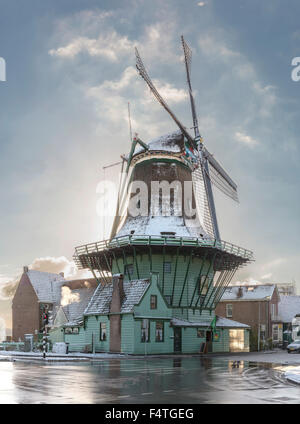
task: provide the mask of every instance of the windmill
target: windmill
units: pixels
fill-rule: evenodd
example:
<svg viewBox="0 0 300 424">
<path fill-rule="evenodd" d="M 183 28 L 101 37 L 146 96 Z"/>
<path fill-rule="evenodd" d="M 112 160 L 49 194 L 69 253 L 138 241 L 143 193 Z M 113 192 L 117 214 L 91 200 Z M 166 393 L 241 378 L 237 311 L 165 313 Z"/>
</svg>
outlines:
<svg viewBox="0 0 300 424">
<path fill-rule="evenodd" d="M 158 272 L 160 289 L 173 313 L 180 317 L 187 316 L 197 311 L 201 319 L 212 313 L 237 269 L 253 261 L 253 255 L 251 251 L 221 240 L 218 225 L 212 187 L 214 185 L 233 200 L 238 201 L 236 185 L 220 164 L 207 149 L 200 134 L 191 82 L 191 49 L 181 36 L 193 124 L 193 136 L 175 115 L 154 85 L 148 74 L 137 49 L 135 49 L 137 69 L 155 97 L 171 117 L 179 129 L 176 133 L 168 134 L 146 143 L 136 134 L 131 140 L 131 149 L 127 156 L 122 156 L 122 168 L 116 214 L 109 239 L 76 247 L 74 259 L 79 268 L 90 270 L 99 283 L 110 281 L 110 276 L 120 272 L 127 281 L 146 279 L 154 272 Z M 163 197 L 160 191 L 156 198 L 151 195 L 147 199 L 147 215 L 132 216 L 129 206 L 131 183 L 143 182 L 150 193 L 154 181 L 160 183 L 166 180 L 169 183 L 180 182 L 182 187 L 181 207 L 187 196 L 190 204 L 196 205 L 195 220 L 197 225 L 189 227 L 186 210 L 180 215 L 152 216 L 153 205 L 158 198 L 162 209 Z M 186 192 L 186 183 L 191 183 L 193 189 L 191 194 Z M 175 193 L 172 198 L 174 212 L 175 198 Z"/>
<path fill-rule="evenodd" d="M 205 147 L 199 129 L 195 103 L 191 83 L 191 71 L 192 51 L 181 35 L 181 40 L 184 54 L 184 58 L 189 96 L 190 100 L 194 133 L 194 138 L 190 135 L 186 128 L 175 115 L 157 90 L 147 72 L 137 48 L 135 48 L 136 60 L 136 67 L 140 75 L 145 81 L 153 94 L 158 101 L 169 114 L 179 128 L 185 138 L 186 150 L 186 155 L 191 158 L 196 160 L 192 176 L 199 217 L 202 218 L 202 225 L 208 234 L 217 240 L 220 240 L 220 236 L 217 219 L 214 198 L 212 188 L 212 183 L 225 194 L 238 202 L 237 190 L 237 186 L 220 164 Z"/>
</svg>

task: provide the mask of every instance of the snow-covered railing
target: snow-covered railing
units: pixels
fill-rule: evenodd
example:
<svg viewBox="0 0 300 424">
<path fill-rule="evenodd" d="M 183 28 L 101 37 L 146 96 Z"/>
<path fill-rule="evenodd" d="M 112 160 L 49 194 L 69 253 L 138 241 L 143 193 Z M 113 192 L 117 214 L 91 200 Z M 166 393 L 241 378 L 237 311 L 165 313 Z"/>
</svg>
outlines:
<svg viewBox="0 0 300 424">
<path fill-rule="evenodd" d="M 111 240 L 106 240 L 76 247 L 75 250 L 77 258 L 82 255 L 86 255 L 97 252 L 109 249 L 119 248 L 130 245 L 139 246 L 137 245 L 166 246 L 183 246 L 206 247 L 211 247 L 242 258 L 248 260 L 253 260 L 253 252 L 230 243 L 223 241 L 190 237 L 183 237 L 164 235 L 138 236 L 140 235 L 124 235 L 126 236 L 116 237 Z"/>
</svg>

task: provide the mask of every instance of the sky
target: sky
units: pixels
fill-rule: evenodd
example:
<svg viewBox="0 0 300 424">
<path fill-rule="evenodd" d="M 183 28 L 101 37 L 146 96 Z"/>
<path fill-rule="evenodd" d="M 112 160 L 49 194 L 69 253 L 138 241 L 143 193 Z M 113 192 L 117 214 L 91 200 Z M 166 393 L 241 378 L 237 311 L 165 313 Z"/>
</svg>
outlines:
<svg viewBox="0 0 300 424">
<path fill-rule="evenodd" d="M 138 48 L 153 81 L 176 115 L 187 127 L 192 125 L 180 39 L 182 33 L 192 49 L 192 79 L 200 130 L 207 148 L 222 164 L 238 186 L 240 203 L 236 204 L 216 192 L 216 207 L 222 239 L 252 250 L 256 261 L 237 273 L 233 281 L 262 282 L 296 282 L 300 295 L 299 246 L 300 214 L 299 183 L 300 82 L 291 80 L 292 58 L 300 56 L 300 3 L 296 0 L 275 0 L 264 2 L 257 0 L 151 0 L 98 1 L 94 0 L 0 0 L 0 56 L 6 61 L 6 82 L 0 82 L 0 288 L 18 279 L 24 266 L 51 272 L 65 271 L 68 278 L 78 275 L 72 260 L 75 246 L 103 239 L 109 235 L 109 224 L 98 216 L 97 205 L 99 201 L 98 184 L 105 178 L 116 178 L 117 168 L 111 168 L 105 175 L 102 167 L 120 161 L 120 155 L 129 152 L 128 101 L 130 105 L 133 130 L 146 142 L 160 135 L 177 129 L 173 122 L 153 97 L 135 70 L 134 46 Z M 0 317 L 10 325 L 10 301 L 3 292 L 0 299 Z"/>
</svg>

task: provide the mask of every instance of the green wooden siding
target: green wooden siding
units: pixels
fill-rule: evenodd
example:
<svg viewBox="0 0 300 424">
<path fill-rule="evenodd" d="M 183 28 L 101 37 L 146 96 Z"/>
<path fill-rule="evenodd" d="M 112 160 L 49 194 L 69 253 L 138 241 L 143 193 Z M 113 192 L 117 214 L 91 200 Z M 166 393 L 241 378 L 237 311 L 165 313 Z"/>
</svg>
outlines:
<svg viewBox="0 0 300 424">
<path fill-rule="evenodd" d="M 150 341 L 147 343 L 141 343 L 141 324 L 142 320 L 135 319 L 134 323 L 135 341 L 135 352 L 133 353 L 140 354 L 164 354 L 173 352 L 173 331 L 168 320 L 152 319 L 150 321 Z M 164 342 L 156 342 L 155 337 L 156 321 L 162 321 L 164 324 Z"/>
<path fill-rule="evenodd" d="M 206 337 L 202 338 L 197 337 L 197 332 L 198 328 L 196 327 L 182 327 L 182 353 L 199 353 L 201 344 L 205 342 L 205 338 Z"/>
<path fill-rule="evenodd" d="M 83 327 L 79 327 L 79 333 L 77 334 L 65 334 L 65 342 L 70 344 L 69 345 L 69 352 L 83 352 L 85 348 L 85 332 Z"/>
<path fill-rule="evenodd" d="M 133 315 L 131 314 L 125 314 L 121 316 L 121 352 L 123 353 L 130 354 L 135 353 L 134 350 L 134 343 L 135 339 L 134 334 L 134 322 Z"/>
<path fill-rule="evenodd" d="M 203 262 L 201 258 L 192 257 L 188 254 L 178 256 L 175 254 L 150 254 L 137 255 L 129 254 L 125 255 L 125 261 L 127 265 L 133 264 L 133 271 L 130 275 L 131 279 L 138 279 L 149 278 L 150 271 L 159 273 L 160 279 L 159 284 L 163 293 L 167 299 L 173 295 L 173 304 L 183 307 L 190 306 L 200 308 L 200 302 L 196 305 L 198 298 L 198 282 L 199 272 L 201 269 L 201 275 L 207 275 L 210 263 L 207 261 Z M 124 257 L 118 259 L 118 267 L 115 260 L 113 260 L 112 267 L 113 273 L 123 272 L 125 281 L 129 279 L 128 272 L 126 272 L 124 264 Z M 164 262 L 171 262 L 171 272 L 164 272 Z M 207 278 L 212 278 L 214 273 L 210 272 Z M 213 286 L 207 294 L 207 300 L 211 293 Z M 211 307 L 211 301 L 208 306 Z"/>
<path fill-rule="evenodd" d="M 95 347 L 95 352 L 109 352 L 109 318 L 105 315 L 96 315 L 86 317 L 86 322 L 85 327 L 86 325 L 85 336 L 85 345 L 92 347 L 93 341 L 94 339 Z M 100 322 L 106 323 L 106 341 L 100 341 Z"/>
</svg>

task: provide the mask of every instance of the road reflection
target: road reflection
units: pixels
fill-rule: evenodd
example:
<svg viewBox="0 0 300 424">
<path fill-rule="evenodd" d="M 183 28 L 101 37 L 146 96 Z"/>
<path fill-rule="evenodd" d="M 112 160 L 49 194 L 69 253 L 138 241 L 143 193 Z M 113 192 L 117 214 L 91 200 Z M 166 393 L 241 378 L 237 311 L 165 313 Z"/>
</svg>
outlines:
<svg viewBox="0 0 300 424">
<path fill-rule="evenodd" d="M 101 360 L 91 363 L 70 362 L 60 363 L 48 363 L 24 361 L 18 360 L 14 362 L 0 362 L 0 403 L 144 403 L 271 403 L 275 402 L 292 403 L 298 403 L 300 388 L 286 381 L 283 376 L 284 368 L 275 367 L 270 364 L 263 364 L 245 361 L 223 360 L 215 358 L 199 357 L 179 357 L 177 358 L 160 358 L 109 360 Z"/>
</svg>

